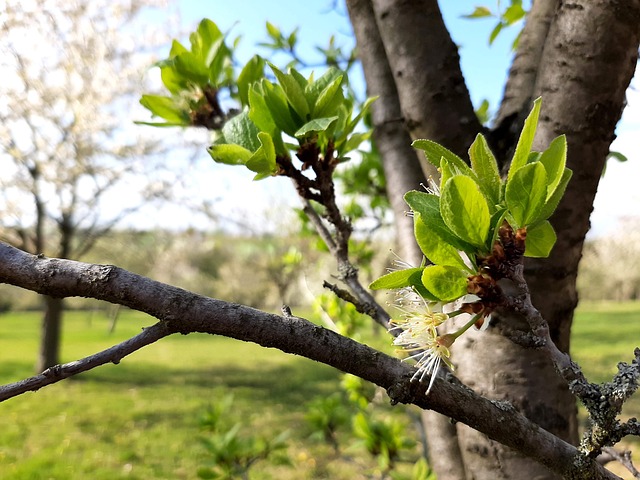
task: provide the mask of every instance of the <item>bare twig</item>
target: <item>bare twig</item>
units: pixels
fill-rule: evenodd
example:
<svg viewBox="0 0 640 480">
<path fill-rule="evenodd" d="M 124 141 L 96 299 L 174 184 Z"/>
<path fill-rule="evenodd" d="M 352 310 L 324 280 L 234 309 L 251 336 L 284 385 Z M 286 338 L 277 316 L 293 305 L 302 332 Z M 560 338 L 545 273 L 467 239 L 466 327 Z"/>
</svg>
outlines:
<svg viewBox="0 0 640 480">
<path fill-rule="evenodd" d="M 37 375 L 11 384 L 0 386 L 0 402 L 19 395 L 29 391 L 35 391 L 43 387 L 60 381 L 67 378 L 108 363 L 118 364 L 124 357 L 172 333 L 165 322 L 160 322 L 146 328 L 139 334 L 110 348 L 76 361 L 52 367 Z"/>
<path fill-rule="evenodd" d="M 606 456 L 618 462 L 626 468 L 633 476 L 633 478 L 640 479 L 640 471 L 637 470 L 633 464 L 631 457 L 632 455 L 630 451 L 626 451 L 620 452 L 611 447 L 603 447 L 603 456 L 607 455 Z"/>
</svg>

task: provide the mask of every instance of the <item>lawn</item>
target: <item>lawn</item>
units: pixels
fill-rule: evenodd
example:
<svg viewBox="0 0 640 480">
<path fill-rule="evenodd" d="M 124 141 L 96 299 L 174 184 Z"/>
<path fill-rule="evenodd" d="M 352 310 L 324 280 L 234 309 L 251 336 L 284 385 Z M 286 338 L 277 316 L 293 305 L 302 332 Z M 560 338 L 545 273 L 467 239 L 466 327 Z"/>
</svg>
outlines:
<svg viewBox="0 0 640 480">
<path fill-rule="evenodd" d="M 377 465 L 355 441 L 346 428 L 339 435 L 345 453 L 338 458 L 328 446 L 309 437 L 310 432 L 304 418 L 308 403 L 316 397 L 326 398 L 339 389 L 340 373 L 326 366 L 276 351 L 225 338 L 194 334 L 167 338 L 127 358 L 119 365 L 108 365 L 66 381 L 0 404 L 0 476 L 4 479 L 195 479 L 198 467 L 207 462 L 206 452 L 199 441 L 203 435 L 200 420 L 209 406 L 231 393 L 235 396 L 232 411 L 233 422 L 241 422 L 243 435 L 271 436 L 289 430 L 288 456 L 292 466 L 280 466 L 265 462 L 258 463 L 251 478 L 303 479 L 308 478 L 354 479 L 367 478 Z M 593 304 L 580 306 L 575 324 L 572 351 L 590 379 L 601 381 L 611 376 L 618 360 L 631 361 L 633 348 L 640 343 L 640 304 Z M 109 346 L 134 334 L 154 320 L 142 314 L 125 310 L 114 334 L 108 334 L 108 320 L 98 313 L 71 312 L 66 316 L 63 343 L 63 361 L 69 361 Z M 35 313 L 12 313 L 0 316 L 0 382 L 7 383 L 31 375 L 36 356 L 39 318 Z M 380 416 L 392 415 L 407 422 L 407 431 L 413 431 L 401 410 L 380 406 Z M 633 398 L 624 414 L 640 417 L 640 401 Z M 405 452 L 406 468 L 418 453 L 415 447 Z"/>
</svg>

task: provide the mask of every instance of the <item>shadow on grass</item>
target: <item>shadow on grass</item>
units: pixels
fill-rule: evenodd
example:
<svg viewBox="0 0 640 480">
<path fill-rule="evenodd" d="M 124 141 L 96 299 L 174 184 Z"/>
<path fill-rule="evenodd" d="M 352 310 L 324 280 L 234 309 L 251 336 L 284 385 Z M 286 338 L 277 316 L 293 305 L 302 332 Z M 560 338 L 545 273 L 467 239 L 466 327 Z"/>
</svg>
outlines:
<svg viewBox="0 0 640 480">
<path fill-rule="evenodd" d="M 264 363 L 249 367 L 226 364 L 205 367 L 201 369 L 185 368 L 164 368 L 151 365 L 129 365 L 107 366 L 73 378 L 73 382 L 89 382 L 101 384 L 112 384 L 115 388 L 124 389 L 133 387 L 148 388 L 159 386 L 191 387 L 198 389 L 227 389 L 232 392 L 239 389 L 251 391 L 251 396 L 261 400 L 274 399 L 279 403 L 306 402 L 310 397 L 335 391 L 340 378 L 340 372 L 329 367 L 325 367 L 306 361 L 296 361 L 289 364 L 268 365 Z"/>
</svg>

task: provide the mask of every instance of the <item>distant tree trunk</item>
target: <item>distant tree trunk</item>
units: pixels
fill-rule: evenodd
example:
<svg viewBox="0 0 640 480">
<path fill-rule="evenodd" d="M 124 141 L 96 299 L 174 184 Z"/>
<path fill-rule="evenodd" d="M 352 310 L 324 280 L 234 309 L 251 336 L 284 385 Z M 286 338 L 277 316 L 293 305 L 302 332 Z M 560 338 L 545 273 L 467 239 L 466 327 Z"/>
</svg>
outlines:
<svg viewBox="0 0 640 480">
<path fill-rule="evenodd" d="M 40 351 L 36 371 L 41 372 L 59 363 L 60 341 L 64 304 L 63 299 L 48 296 L 44 296 L 45 310 L 41 327 L 41 338 Z"/>
</svg>

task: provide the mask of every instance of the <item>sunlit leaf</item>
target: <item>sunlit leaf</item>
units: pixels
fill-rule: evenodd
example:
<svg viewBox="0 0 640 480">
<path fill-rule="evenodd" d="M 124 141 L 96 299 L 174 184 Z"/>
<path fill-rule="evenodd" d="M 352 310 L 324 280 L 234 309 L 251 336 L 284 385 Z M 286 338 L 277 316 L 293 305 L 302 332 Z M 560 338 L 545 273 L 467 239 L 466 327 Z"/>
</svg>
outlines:
<svg viewBox="0 0 640 480">
<path fill-rule="evenodd" d="M 531 224 L 540 219 L 541 212 L 547 197 L 547 175 L 544 167 L 541 163 L 537 162 L 536 163 L 528 164 L 517 171 L 507 183 L 506 187 L 505 198 L 508 209 L 516 223 L 513 227 L 518 228 Z"/>
<path fill-rule="evenodd" d="M 467 286 L 468 282 L 466 274 L 458 268 L 449 266 L 434 265 L 424 268 L 422 275 L 422 282 L 425 288 L 442 302 L 451 302 L 467 294 Z"/>
<path fill-rule="evenodd" d="M 415 275 L 421 276 L 424 269 L 423 267 L 419 267 L 415 268 L 412 268 L 391 272 L 377 279 L 370 284 L 369 288 L 374 290 L 385 289 L 396 289 L 411 286 L 412 284 L 411 277 Z"/>
<path fill-rule="evenodd" d="M 551 224 L 546 220 L 532 227 L 527 229 L 527 234 L 525 242 L 525 250 L 524 257 L 544 258 L 548 257 L 557 239 L 555 232 Z"/>
<path fill-rule="evenodd" d="M 441 192 L 440 209 L 444 222 L 454 234 L 464 241 L 484 250 L 487 242 L 491 218 L 488 205 L 485 197 L 481 192 L 478 184 L 470 177 L 462 175 L 456 175 L 448 180 L 444 185 Z"/>
<path fill-rule="evenodd" d="M 537 98 L 534 102 L 532 110 L 524 123 L 523 129 L 520 135 L 512 161 L 508 173 L 508 180 L 511 180 L 514 174 L 527 163 L 536 131 L 541 104 L 541 98 Z"/>
</svg>

